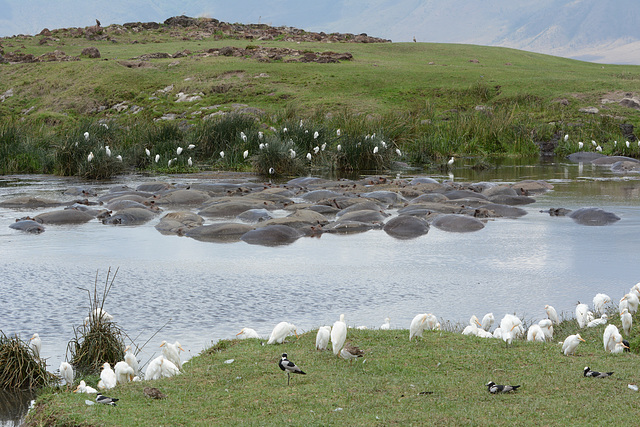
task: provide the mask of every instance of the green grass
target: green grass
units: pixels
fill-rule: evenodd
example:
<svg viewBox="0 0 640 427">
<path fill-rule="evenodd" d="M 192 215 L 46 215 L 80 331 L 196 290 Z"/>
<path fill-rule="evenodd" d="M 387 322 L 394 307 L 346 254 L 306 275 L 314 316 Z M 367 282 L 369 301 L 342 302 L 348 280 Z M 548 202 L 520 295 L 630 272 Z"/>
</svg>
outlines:
<svg viewBox="0 0 640 427">
<path fill-rule="evenodd" d="M 331 351 L 319 352 L 315 350 L 315 331 L 311 331 L 282 345 L 262 345 L 258 339 L 221 341 L 184 365 L 184 375 L 152 382 L 130 383 L 111 390 L 107 395 L 121 399 L 118 407 L 86 406 L 83 401 L 87 396 L 61 392 L 40 396 L 37 413 L 30 418 L 34 424 L 48 420 L 59 425 L 157 425 L 158 420 L 171 425 L 342 425 L 565 425 L 586 424 L 590 425 L 621 424 L 621 417 L 637 417 L 637 392 L 628 389 L 627 384 L 638 384 L 640 377 L 637 368 L 639 357 L 634 353 L 616 354 L 605 353 L 602 347 L 603 326 L 579 331 L 588 342 L 579 345 L 575 356 L 564 356 L 557 342 L 578 331 L 575 321 L 570 319 L 559 326 L 553 343 L 530 343 L 516 340 L 508 349 L 502 340 L 484 339 L 443 331 L 425 331 L 424 338 L 409 342 L 407 330 L 374 331 L 349 329 L 348 340 L 366 351 L 364 359 L 351 363 L 336 358 Z M 283 351 L 308 374 L 292 375 L 290 387 L 277 364 Z M 491 396 L 484 385 L 490 380 L 503 384 L 522 385 L 516 393 Z M 583 378 L 582 371 L 585 366 L 602 371 L 615 371 L 614 377 L 603 379 Z M 167 399 L 156 401 L 145 397 L 141 389 L 150 384 L 168 395 Z M 233 364 L 223 362 L 234 358 Z"/>
</svg>

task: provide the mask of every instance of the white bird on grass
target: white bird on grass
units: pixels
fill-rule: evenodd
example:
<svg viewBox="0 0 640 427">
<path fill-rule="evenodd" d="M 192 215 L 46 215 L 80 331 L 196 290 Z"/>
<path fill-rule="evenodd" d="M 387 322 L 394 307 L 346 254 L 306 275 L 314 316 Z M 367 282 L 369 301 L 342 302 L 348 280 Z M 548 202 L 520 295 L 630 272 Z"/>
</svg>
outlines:
<svg viewBox="0 0 640 427">
<path fill-rule="evenodd" d="M 74 379 L 74 373 L 72 365 L 67 362 L 63 361 L 60 365 L 59 371 L 60 371 L 61 378 L 65 380 L 65 382 L 68 389 L 73 383 Z"/>
<path fill-rule="evenodd" d="M 482 329 L 486 331 L 489 331 L 493 325 L 495 321 L 495 318 L 492 312 L 486 314 L 483 317 L 482 322 L 481 320 Z"/>
<path fill-rule="evenodd" d="M 189 157 L 187 161 L 188 166 L 191 167 L 193 166 L 193 162 L 191 157 Z"/>
<path fill-rule="evenodd" d="M 243 158 L 246 159 L 248 157 L 249 153 L 248 149 L 247 151 L 246 149 L 243 153 Z"/>
<path fill-rule="evenodd" d="M 381 330 L 389 330 L 390 328 L 390 318 L 388 317 L 386 318 L 385 319 L 385 323 L 383 323 L 380 327 Z"/>
<path fill-rule="evenodd" d="M 311 161 L 312 158 L 311 153 L 307 153 L 306 157 L 307 159 L 307 160 Z"/>
<path fill-rule="evenodd" d="M 608 295 L 601 293 L 599 293 L 594 296 L 593 301 L 594 309 L 597 314 L 601 314 L 604 313 L 606 304 L 610 303 L 612 301 L 610 297 Z"/>
<path fill-rule="evenodd" d="M 576 335 L 571 335 L 566 338 L 563 343 L 562 348 L 563 353 L 567 356 L 574 354 L 577 347 L 581 341 L 585 343 L 585 340 L 581 338 L 580 334 L 574 334 Z"/>
<path fill-rule="evenodd" d="M 94 155 L 93 152 L 90 152 L 88 156 L 87 157 L 88 162 L 90 162 L 94 159 Z"/>
<path fill-rule="evenodd" d="M 631 291 L 622 298 L 619 305 L 620 313 L 625 308 L 627 308 L 630 314 L 634 314 L 638 311 L 638 307 L 640 303 L 640 299 L 638 297 L 635 292 Z"/>
<path fill-rule="evenodd" d="M 627 140 L 625 143 L 627 148 L 630 148 L 630 142 Z"/>
<path fill-rule="evenodd" d="M 74 393 L 97 393 L 96 389 L 87 385 L 86 384 L 84 380 L 81 380 L 79 384 L 75 390 L 74 389 Z"/>
<path fill-rule="evenodd" d="M 225 154 L 224 151 L 221 151 L 219 154 L 221 158 L 224 158 Z"/>
<path fill-rule="evenodd" d="M 414 317 L 410 325 L 410 335 L 409 340 L 411 341 L 414 336 L 418 337 L 422 337 L 422 333 L 426 326 L 425 322 L 427 321 L 428 314 L 424 313 L 425 314 L 419 314 Z"/>
<path fill-rule="evenodd" d="M 84 132 L 84 136 L 85 140 L 88 140 L 90 135 L 89 136 L 89 132 Z"/>
<path fill-rule="evenodd" d="M 546 339 L 548 340 L 553 338 L 553 325 L 551 320 L 549 319 L 543 319 L 537 324 L 541 327 Z"/>
<path fill-rule="evenodd" d="M 191 150 L 195 148 L 195 145 L 193 144 L 189 144 L 187 148 L 187 149 Z"/>
<path fill-rule="evenodd" d="M 545 310 L 549 319 L 551 320 L 553 324 L 559 324 L 559 318 L 557 313 L 554 307 L 550 305 L 545 305 Z"/>
<path fill-rule="evenodd" d="M 330 326 L 321 326 L 318 330 L 316 337 L 316 350 L 326 350 L 329 340 L 330 340 L 331 328 Z"/>
<path fill-rule="evenodd" d="M 377 154 L 379 149 L 378 148 L 376 145 L 373 150 L 373 154 Z"/>
<path fill-rule="evenodd" d="M 148 157 L 152 154 L 151 153 L 149 149 L 147 148 L 145 148 L 145 152 Z"/>
<path fill-rule="evenodd" d="M 313 137 L 315 139 L 317 139 L 319 136 L 319 132 L 317 131 L 315 131 Z"/>
<path fill-rule="evenodd" d="M 240 134 L 241 138 L 245 143 L 247 140 L 247 136 L 244 134 L 245 133 L 241 131 Z"/>
<path fill-rule="evenodd" d="M 163 357 L 161 361 L 160 362 L 161 376 L 166 378 L 181 374 L 180 373 L 180 371 L 178 367 L 171 361 Z"/>
<path fill-rule="evenodd" d="M 161 364 L 164 359 L 164 356 L 158 356 L 150 362 L 146 369 L 144 378 L 147 380 L 154 380 L 162 378 L 161 368 Z"/>
<path fill-rule="evenodd" d="M 114 371 L 116 376 L 116 380 L 118 384 L 122 384 L 128 382 L 132 380 L 135 374 L 133 368 L 125 361 L 118 361 L 114 367 Z"/>
<path fill-rule="evenodd" d="M 342 147 L 341 146 L 339 143 L 336 148 L 337 151 L 340 152 Z"/>
<path fill-rule="evenodd" d="M 108 157 L 111 157 L 111 151 L 108 145 L 106 146 L 105 147 L 105 152 Z"/>
<path fill-rule="evenodd" d="M 345 342 L 347 334 L 347 326 L 344 320 L 345 318 L 344 314 L 341 314 L 338 321 L 334 322 L 330 335 L 332 346 L 333 353 L 337 356 L 342 348 Z"/>
<path fill-rule="evenodd" d="M 101 379 L 98 383 L 98 388 L 103 390 L 107 390 L 112 388 L 116 386 L 117 382 L 117 378 L 115 372 L 111 368 L 109 362 L 104 362 L 102 370 L 100 376 Z"/>
<path fill-rule="evenodd" d="M 132 351 L 130 346 L 125 347 L 125 353 L 124 360 L 133 370 L 134 371 L 134 375 L 138 375 L 139 366 L 138 362 L 135 356 Z"/>
<path fill-rule="evenodd" d="M 168 342 L 163 340 L 160 347 L 164 347 L 162 352 L 165 358 L 170 361 L 179 368 L 183 367 L 182 366 L 180 355 L 180 351 L 185 351 L 177 340 L 174 344 L 168 343 Z"/>
<path fill-rule="evenodd" d="M 611 324 L 605 328 L 603 335 L 603 343 L 605 351 L 612 352 L 615 348 L 617 344 L 622 342 L 622 337 L 618 329 L 615 325 Z"/>
<path fill-rule="evenodd" d="M 514 315 L 506 314 L 502 319 L 500 325 L 503 340 L 507 345 L 512 343 L 513 338 L 521 336 L 524 332 L 521 319 Z"/>
<path fill-rule="evenodd" d="M 397 155 L 400 156 L 402 155 L 402 153 L 400 149 L 396 148 L 396 150 L 395 150 Z"/>
<path fill-rule="evenodd" d="M 298 337 L 295 325 L 284 321 L 277 324 L 272 331 L 269 338 L 267 344 L 274 344 L 276 343 L 281 344 L 285 341 L 286 337 L 292 334 L 292 333 L 296 335 L 296 339 Z"/>
<path fill-rule="evenodd" d="M 158 154 L 156 154 L 154 161 L 155 159 L 155 163 L 159 163 L 158 162 L 160 158 L 160 155 Z"/>
<path fill-rule="evenodd" d="M 529 328 L 527 332 L 527 341 L 534 342 L 545 342 L 546 340 L 546 336 L 543 330 L 540 326 L 539 324 L 534 324 L 529 327 Z"/>
<path fill-rule="evenodd" d="M 117 155 L 116 158 L 118 161 L 122 162 L 123 160 L 122 156 L 121 155 Z"/>
<path fill-rule="evenodd" d="M 576 320 L 578 323 L 579 328 L 583 328 L 587 325 L 588 321 L 588 306 L 585 304 L 578 304 L 576 307 Z"/>
<path fill-rule="evenodd" d="M 584 142 L 578 142 L 578 148 L 581 150 L 582 149 L 584 144 L 582 143 Z"/>
<path fill-rule="evenodd" d="M 259 340 L 260 336 L 259 335 L 254 329 L 250 328 L 242 328 L 242 330 L 237 334 L 236 335 L 239 339 L 258 338 Z"/>
<path fill-rule="evenodd" d="M 602 314 L 602 316 L 600 318 L 590 321 L 587 325 L 588 328 L 595 327 L 606 324 L 608 320 L 608 318 L 607 314 Z"/>
<path fill-rule="evenodd" d="M 565 142 L 567 142 L 569 137 L 569 135 L 567 134 L 565 134 L 564 139 Z"/>
<path fill-rule="evenodd" d="M 42 343 L 41 338 L 40 338 L 38 333 L 34 333 L 32 337 L 30 338 L 30 342 L 29 346 L 36 358 L 40 359 L 40 355 Z"/>
<path fill-rule="evenodd" d="M 183 149 L 182 147 L 177 147 L 176 151 L 177 155 L 180 155 L 182 153 Z"/>
<path fill-rule="evenodd" d="M 620 314 L 621 321 L 624 333 L 629 337 L 630 333 L 632 325 L 632 316 L 627 308 L 625 308 Z"/>
<path fill-rule="evenodd" d="M 463 331 L 462 332 L 463 335 L 472 335 L 477 336 L 478 334 L 478 329 L 481 328 L 481 324 L 477 316 L 473 315 L 472 315 L 469 321 L 469 325 L 465 327 Z"/>
</svg>

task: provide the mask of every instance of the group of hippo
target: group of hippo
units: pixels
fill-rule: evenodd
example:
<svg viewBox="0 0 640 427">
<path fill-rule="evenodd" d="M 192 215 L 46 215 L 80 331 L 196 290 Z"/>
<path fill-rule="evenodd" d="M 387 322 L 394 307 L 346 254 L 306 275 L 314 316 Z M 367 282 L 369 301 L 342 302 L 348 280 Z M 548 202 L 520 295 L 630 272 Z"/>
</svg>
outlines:
<svg viewBox="0 0 640 427">
<path fill-rule="evenodd" d="M 270 246 L 289 244 L 303 236 L 318 236 L 322 233 L 356 233 L 379 228 L 396 239 L 410 239 L 426 234 L 432 226 L 448 232 L 472 232 L 482 229 L 490 218 L 518 218 L 528 213 L 520 207 L 534 202 L 534 195 L 554 188 L 546 181 L 523 181 L 512 184 L 483 182 L 473 183 L 441 182 L 429 177 L 416 177 L 409 180 L 375 176 L 357 180 L 341 180 L 333 181 L 312 177 L 295 178 L 283 184 L 262 183 L 249 179 L 199 181 L 189 185 L 155 181 L 142 184 L 134 188 L 115 186 L 100 195 L 90 188 L 72 187 L 63 195 L 82 198 L 67 202 L 27 196 L 10 198 L 0 202 L 0 207 L 23 211 L 53 207 L 57 209 L 16 220 L 10 227 L 32 233 L 41 233 L 46 225 L 78 224 L 96 220 L 109 225 L 137 226 L 161 217 L 154 227 L 163 234 L 187 236 L 201 241 L 222 242 L 243 241 L 247 243 Z M 580 224 L 591 225 L 606 225 L 621 219 L 614 214 L 597 208 L 583 208 L 572 212 L 566 209 L 552 209 L 548 211 L 552 216 L 567 215 Z"/>
</svg>

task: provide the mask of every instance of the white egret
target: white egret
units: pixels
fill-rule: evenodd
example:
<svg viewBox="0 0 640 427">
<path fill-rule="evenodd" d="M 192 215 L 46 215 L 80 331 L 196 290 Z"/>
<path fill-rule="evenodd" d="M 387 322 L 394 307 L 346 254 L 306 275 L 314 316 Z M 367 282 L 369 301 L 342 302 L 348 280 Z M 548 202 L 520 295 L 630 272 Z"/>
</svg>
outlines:
<svg viewBox="0 0 640 427">
<path fill-rule="evenodd" d="M 242 330 L 237 334 L 236 335 L 239 339 L 258 338 L 259 340 L 260 336 L 259 335 L 254 329 L 250 328 L 242 328 Z"/>
<path fill-rule="evenodd" d="M 605 329 L 603 335 L 603 343 L 605 351 L 609 351 L 610 352 L 614 350 L 617 343 L 622 343 L 622 337 L 619 332 L 618 328 L 614 324 L 609 324 Z"/>
<path fill-rule="evenodd" d="M 248 149 L 247 151 L 246 149 L 243 153 L 243 158 L 246 159 L 248 157 L 249 153 Z"/>
<path fill-rule="evenodd" d="M 194 166 L 193 165 L 192 157 L 189 157 L 187 161 L 188 166 L 190 167 Z"/>
<path fill-rule="evenodd" d="M 562 348 L 563 353 L 567 356 L 574 354 L 577 347 L 581 341 L 586 342 L 585 340 L 581 338 L 580 334 L 574 334 L 576 335 L 571 335 L 566 338 L 563 343 Z"/>
<path fill-rule="evenodd" d="M 549 319 L 556 325 L 560 323 L 558 315 L 554 307 L 550 305 L 545 305 L 545 310 Z"/>
<path fill-rule="evenodd" d="M 292 149 L 290 149 L 290 157 L 291 159 L 295 159 L 296 155 L 296 152 Z"/>
<path fill-rule="evenodd" d="M 341 136 L 341 130 L 339 129 L 336 130 L 336 135 L 339 136 Z"/>
<path fill-rule="evenodd" d="M 539 324 L 534 324 L 529 327 L 529 328 L 527 332 L 527 341 L 534 342 L 545 342 L 546 340 L 546 336 L 543 330 L 540 326 Z"/>
<path fill-rule="evenodd" d="M 455 161 L 454 157 L 452 157 L 448 160 L 447 165 L 449 166 L 453 165 L 454 161 Z"/>
<path fill-rule="evenodd" d="M 76 393 L 97 393 L 97 390 L 94 388 L 86 385 L 86 382 L 82 379 L 79 384 L 75 390 L 73 391 Z"/>
<path fill-rule="evenodd" d="M 283 129 L 283 133 L 286 133 L 288 131 L 287 127 L 284 127 Z"/>
<path fill-rule="evenodd" d="M 288 355 L 285 353 L 283 353 L 281 359 L 278 364 L 281 370 L 287 373 L 288 380 L 287 383 L 289 386 L 290 378 L 290 374 L 295 373 L 305 375 L 307 374 L 301 370 L 296 364 L 288 359 Z"/>
<path fill-rule="evenodd" d="M 317 139 L 319 136 L 319 132 L 317 131 L 315 131 L 313 137 L 315 139 Z"/>
<path fill-rule="evenodd" d="M 401 150 L 397 148 L 396 147 L 396 151 L 395 149 L 397 155 L 400 156 L 402 155 Z"/>
<path fill-rule="evenodd" d="M 259 149 L 262 150 L 265 148 L 265 144 L 264 143 L 260 143 L 259 145 Z"/>
<path fill-rule="evenodd" d="M 495 321 L 495 318 L 492 312 L 484 315 L 482 320 L 481 322 L 481 326 L 483 330 L 488 331 L 490 330 Z"/>
<path fill-rule="evenodd" d="M 123 160 L 122 156 L 121 155 L 117 155 L 116 158 L 118 161 L 122 162 Z"/>
<path fill-rule="evenodd" d="M 482 326 L 477 316 L 473 315 L 472 315 L 469 321 L 469 325 L 465 327 L 462 333 L 464 335 L 472 335 L 477 336 L 478 334 L 478 329 Z"/>
<path fill-rule="evenodd" d="M 569 135 L 567 134 L 565 134 L 564 139 L 565 142 L 567 142 L 569 137 Z"/>
<path fill-rule="evenodd" d="M 604 150 L 602 148 L 599 144 L 596 148 L 596 151 L 601 152 Z"/>
<path fill-rule="evenodd" d="M 181 368 L 182 364 L 180 356 L 180 351 L 185 351 L 177 340 L 174 344 L 171 344 L 166 341 L 162 341 L 160 347 L 164 347 L 162 352 L 163 352 L 164 357 L 170 361 L 179 368 Z"/>
<path fill-rule="evenodd" d="M 636 295 L 636 296 L 640 297 L 640 282 L 639 282 L 631 288 L 630 293 L 635 293 Z"/>
<path fill-rule="evenodd" d="M 340 152 L 342 147 L 341 146 L 339 143 L 336 148 L 338 152 Z"/>
<path fill-rule="evenodd" d="M 30 339 L 30 343 L 29 346 L 36 358 L 40 358 L 40 355 L 42 343 L 41 338 L 40 338 L 38 333 L 34 333 Z"/>
<path fill-rule="evenodd" d="M 595 140 L 592 140 L 591 142 L 594 147 L 598 146 L 598 145 Z"/>
<path fill-rule="evenodd" d="M 317 146 L 313 148 L 314 154 L 316 154 L 320 151 L 320 147 Z"/>
<path fill-rule="evenodd" d="M 330 326 L 321 326 L 318 330 L 316 337 L 316 350 L 326 350 L 329 340 L 330 340 L 331 328 Z"/>
<path fill-rule="evenodd" d="M 578 323 L 579 328 L 584 328 L 588 322 L 588 306 L 585 304 L 578 304 L 576 307 L 576 319 Z"/>
<path fill-rule="evenodd" d="M 502 329 L 499 327 L 495 329 L 492 335 L 494 339 L 495 338 L 498 339 L 502 339 Z"/>
<path fill-rule="evenodd" d="M 620 314 L 621 321 L 624 333 L 629 337 L 630 333 L 632 325 L 632 316 L 627 308 L 625 308 Z"/>
<path fill-rule="evenodd" d="M 422 337 L 422 333 L 425 327 L 425 322 L 429 314 L 419 314 L 414 317 L 410 325 L 410 335 L 409 340 L 411 341 L 414 336 Z"/>
<path fill-rule="evenodd" d="M 578 141 L 578 148 L 581 149 L 582 149 L 584 144 L 582 144 L 584 143 L 580 141 L 579 143 Z"/>
<path fill-rule="evenodd" d="M 270 175 L 273 175 L 275 173 L 275 169 L 272 167 L 270 167 L 268 172 L 269 172 Z"/>
<path fill-rule="evenodd" d="M 635 292 L 630 292 L 624 296 L 621 300 L 619 306 L 620 312 L 626 307 L 632 315 L 636 313 L 638 309 L 640 303 L 640 299 L 638 297 Z"/>
<path fill-rule="evenodd" d="M 109 362 L 104 362 L 102 370 L 100 376 L 100 380 L 98 384 L 98 388 L 106 390 L 110 389 L 116 386 L 117 382 L 117 378 L 115 372 L 111 368 Z"/>
<path fill-rule="evenodd" d="M 507 344 L 511 343 L 512 339 L 523 335 L 524 331 L 521 319 L 514 315 L 509 314 L 505 314 L 500 323 L 500 327 L 502 331 L 502 338 Z"/>
<path fill-rule="evenodd" d="M 85 325 L 89 323 L 90 320 L 98 321 L 109 322 L 113 320 L 113 316 L 101 308 L 97 306 L 90 314 L 90 316 L 86 317 L 85 317 L 84 321 Z"/>
<path fill-rule="evenodd" d="M 63 361 L 60 365 L 59 371 L 60 371 L 61 378 L 65 380 L 65 382 L 68 389 L 73 383 L 74 379 L 74 373 L 72 365 L 67 362 Z"/>
<path fill-rule="evenodd" d="M 150 156 L 151 154 L 150 150 L 147 148 L 145 148 L 145 152 L 147 156 Z"/>
<path fill-rule="evenodd" d="M 387 147 L 387 143 L 386 145 L 385 141 L 382 140 L 380 141 L 382 148 L 386 148 Z"/>
<path fill-rule="evenodd" d="M 177 155 L 180 155 L 182 153 L 183 149 L 182 147 L 177 147 L 176 151 Z"/>
<path fill-rule="evenodd" d="M 593 301 L 594 309 L 597 314 L 601 314 L 604 313 L 606 304 L 610 303 L 612 301 L 610 297 L 608 295 L 601 293 L 599 293 L 594 296 Z"/>
<path fill-rule="evenodd" d="M 602 314 L 602 316 L 600 318 L 590 321 L 587 325 L 588 328 L 595 327 L 606 324 L 608 320 L 608 318 L 607 314 Z"/>
<path fill-rule="evenodd" d="M 542 320 L 538 322 L 538 324 L 541 328 L 547 340 L 552 339 L 553 335 L 553 325 L 551 320 L 549 319 L 542 319 Z"/>
<path fill-rule="evenodd" d="M 84 132 L 84 136 L 85 140 L 88 140 L 90 135 L 89 136 L 89 132 Z"/>
<path fill-rule="evenodd" d="M 373 154 L 377 154 L 378 152 L 378 148 L 376 145 L 373 150 Z"/>
<path fill-rule="evenodd" d="M 156 154 L 155 159 L 155 163 L 159 163 L 158 162 L 160 158 L 160 155 L 158 154 Z"/>
<path fill-rule="evenodd" d="M 90 152 L 88 156 L 87 157 L 88 162 L 91 162 L 93 160 L 94 156 L 93 152 Z"/>
<path fill-rule="evenodd" d="M 296 339 L 298 337 L 295 325 L 284 321 L 277 324 L 272 331 L 269 338 L 267 344 L 273 344 L 275 343 L 282 344 L 287 336 L 291 335 L 292 333 L 296 335 Z"/>
<path fill-rule="evenodd" d="M 160 363 L 161 376 L 166 378 L 174 376 L 180 374 L 180 371 L 178 367 L 171 361 L 163 357 Z"/>
<path fill-rule="evenodd" d="M 118 361 L 114 367 L 114 371 L 116 376 L 116 380 L 118 384 L 126 383 L 132 380 L 135 374 L 133 368 L 125 361 Z"/>
<path fill-rule="evenodd" d="M 630 142 L 627 140 L 625 143 L 626 147 L 629 148 L 630 148 Z"/>
<path fill-rule="evenodd" d="M 187 148 L 187 149 L 191 150 L 195 148 L 195 145 L 193 144 L 189 144 Z"/>
<path fill-rule="evenodd" d="M 323 143 L 321 146 L 321 151 L 325 151 L 326 147 L 326 143 Z"/>
<path fill-rule="evenodd" d="M 330 341 L 331 339 L 333 353 L 337 356 L 342 348 L 345 342 L 347 334 L 347 326 L 344 320 L 346 315 L 342 314 L 341 313 L 339 321 L 334 322 L 330 335 Z"/>
<path fill-rule="evenodd" d="M 258 137 L 261 141 L 262 140 L 264 135 L 262 131 L 259 131 L 258 133 Z"/>
<path fill-rule="evenodd" d="M 383 323 L 380 327 L 381 330 L 389 330 L 390 328 L 390 318 L 388 317 L 386 318 L 385 319 L 385 323 Z"/>
<path fill-rule="evenodd" d="M 483 338 L 493 338 L 493 334 L 490 332 L 486 331 L 483 329 L 479 328 L 478 330 L 477 328 L 477 336 Z"/>
<path fill-rule="evenodd" d="M 311 161 L 312 158 L 311 153 L 307 153 L 306 157 L 307 159 L 307 160 Z"/>
<path fill-rule="evenodd" d="M 137 360 L 135 356 L 132 351 L 130 346 L 125 347 L 125 353 L 124 360 L 133 370 L 135 375 L 139 374 L 138 373 L 139 365 Z"/>
<path fill-rule="evenodd" d="M 245 133 L 241 131 L 240 134 L 241 138 L 245 143 L 247 140 L 247 136 L 244 134 Z"/>
<path fill-rule="evenodd" d="M 152 360 L 147 367 L 145 373 L 145 380 L 154 380 L 162 378 L 161 368 L 161 364 L 164 359 L 165 358 L 161 355 Z"/>
<path fill-rule="evenodd" d="M 108 157 L 111 157 L 111 151 L 108 145 L 106 146 L 105 147 L 105 152 Z"/>
<path fill-rule="evenodd" d="M 221 158 L 224 158 L 225 154 L 224 151 L 221 151 L 219 154 Z"/>
</svg>

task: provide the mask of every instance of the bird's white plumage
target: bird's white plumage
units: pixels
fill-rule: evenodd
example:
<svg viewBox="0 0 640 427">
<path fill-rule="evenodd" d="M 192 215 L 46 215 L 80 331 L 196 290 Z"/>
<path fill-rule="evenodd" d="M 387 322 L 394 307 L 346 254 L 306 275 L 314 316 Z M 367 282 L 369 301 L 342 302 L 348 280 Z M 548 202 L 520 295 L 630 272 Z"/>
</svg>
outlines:
<svg viewBox="0 0 640 427">
<path fill-rule="evenodd" d="M 96 389 L 87 385 L 86 384 L 84 380 L 81 380 L 79 384 L 75 390 L 73 391 L 76 393 L 97 393 Z"/>
<path fill-rule="evenodd" d="M 29 346 L 36 358 L 40 357 L 41 348 L 42 344 L 41 338 L 40 338 L 38 333 L 34 333 L 30 339 L 30 343 Z"/>
<path fill-rule="evenodd" d="M 611 352 L 615 349 L 617 344 L 622 342 L 622 337 L 617 327 L 613 324 L 609 324 L 605 329 L 603 335 L 603 343 L 605 351 Z"/>
<path fill-rule="evenodd" d="M 178 367 L 171 361 L 165 358 L 163 358 L 160 362 L 160 364 L 161 376 L 166 378 L 174 376 L 180 374 L 180 371 Z"/>
<path fill-rule="evenodd" d="M 631 331 L 632 323 L 632 316 L 631 314 L 627 308 L 626 308 L 621 312 L 620 316 L 623 329 L 625 335 L 629 336 Z"/>
<path fill-rule="evenodd" d="M 522 325 L 522 321 L 517 316 L 509 314 L 505 314 L 500 323 L 500 326 L 502 338 L 507 344 L 511 344 L 512 340 L 523 335 L 524 333 L 524 329 Z"/>
<path fill-rule="evenodd" d="M 109 363 L 105 362 L 102 369 L 100 376 L 100 381 L 98 384 L 98 388 L 107 390 L 112 388 L 116 386 L 117 382 L 116 374 L 111 367 Z"/>
<path fill-rule="evenodd" d="M 259 334 L 253 329 L 251 328 L 243 328 L 236 336 L 240 339 L 256 338 L 260 338 Z"/>
<path fill-rule="evenodd" d="M 600 318 L 592 320 L 586 324 L 588 328 L 595 327 L 606 324 L 608 320 L 608 318 L 607 314 L 603 314 Z"/>
<path fill-rule="evenodd" d="M 585 304 L 578 304 L 576 307 L 576 318 L 579 328 L 583 328 L 587 325 L 588 321 L 588 306 Z"/>
<path fill-rule="evenodd" d="M 550 305 L 545 305 L 545 310 L 549 319 L 554 323 L 552 324 L 559 324 L 559 318 L 557 313 L 554 307 Z"/>
<path fill-rule="evenodd" d="M 544 342 L 546 341 L 546 337 L 544 332 L 542 328 L 541 328 L 539 324 L 534 324 L 529 327 L 529 328 L 527 332 L 527 341 L 534 342 L 532 341 L 539 342 Z"/>
<path fill-rule="evenodd" d="M 385 321 L 380 327 L 381 330 L 389 330 L 390 328 L 390 318 L 388 317 L 384 319 L 386 320 Z"/>
<path fill-rule="evenodd" d="M 546 340 L 552 339 L 553 337 L 553 325 L 551 320 L 549 319 L 542 319 L 538 324 L 541 328 L 545 336 Z"/>
<path fill-rule="evenodd" d="M 65 380 L 66 385 L 69 386 L 73 384 L 74 378 L 74 373 L 72 365 L 67 362 L 63 361 L 60 365 L 59 371 L 60 371 L 61 378 Z"/>
<path fill-rule="evenodd" d="M 297 337 L 296 329 L 295 325 L 291 323 L 283 321 L 277 324 L 272 331 L 269 338 L 267 344 L 282 344 L 288 335 L 295 334 Z"/>
<path fill-rule="evenodd" d="M 409 340 L 411 341 L 414 336 L 418 337 L 422 337 L 422 333 L 426 325 L 425 324 L 428 314 L 424 313 L 425 314 L 419 314 L 414 317 L 410 325 L 410 335 Z"/>
<path fill-rule="evenodd" d="M 638 296 L 635 292 L 631 291 L 628 294 L 624 295 L 620 302 L 619 307 L 620 313 L 626 307 L 631 315 L 635 314 L 638 310 L 639 304 L 640 304 L 640 300 Z"/>
<path fill-rule="evenodd" d="M 147 380 L 154 380 L 162 378 L 161 365 L 164 358 L 163 356 L 158 356 L 150 362 L 146 369 L 144 379 Z"/>
<path fill-rule="evenodd" d="M 342 348 L 345 342 L 347 334 L 347 326 L 344 320 L 345 318 L 344 314 L 340 314 L 340 319 L 333 324 L 330 335 L 330 341 L 331 339 L 333 353 L 337 356 Z"/>
<path fill-rule="evenodd" d="M 594 309 L 596 313 L 596 314 L 600 314 L 604 313 L 606 304 L 610 303 L 612 301 L 610 297 L 608 295 L 601 293 L 599 293 L 594 296 L 593 301 Z"/>
<path fill-rule="evenodd" d="M 133 368 L 125 361 L 118 361 L 114 367 L 114 371 L 116 375 L 116 380 L 118 384 L 122 384 L 128 382 L 132 380 L 135 374 Z"/>
<path fill-rule="evenodd" d="M 580 334 L 574 334 L 576 335 L 571 335 L 566 338 L 563 343 L 562 350 L 566 356 L 570 355 L 574 353 L 578 345 L 581 341 L 584 342 L 585 340 L 581 338 Z"/>
<path fill-rule="evenodd" d="M 174 344 L 169 343 L 166 341 L 162 341 L 160 347 L 163 347 L 163 355 L 166 359 L 170 361 L 179 368 L 181 368 L 182 364 L 180 355 L 180 351 L 185 351 L 177 340 Z"/>
<path fill-rule="evenodd" d="M 326 350 L 329 340 L 330 340 L 331 328 L 330 326 L 321 326 L 318 330 L 316 337 L 316 350 Z"/>
<path fill-rule="evenodd" d="M 137 375 L 139 366 L 138 362 L 130 346 L 125 347 L 125 353 L 124 360 L 133 370 L 134 371 L 134 375 Z"/>
<path fill-rule="evenodd" d="M 495 321 L 495 318 L 492 312 L 484 315 L 482 320 L 481 323 L 482 329 L 486 331 L 489 331 L 493 325 Z"/>
</svg>

